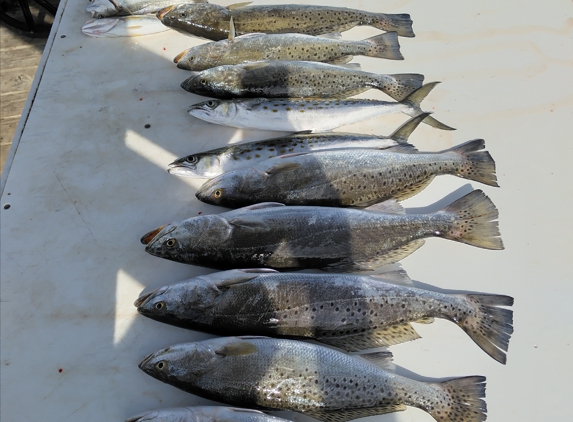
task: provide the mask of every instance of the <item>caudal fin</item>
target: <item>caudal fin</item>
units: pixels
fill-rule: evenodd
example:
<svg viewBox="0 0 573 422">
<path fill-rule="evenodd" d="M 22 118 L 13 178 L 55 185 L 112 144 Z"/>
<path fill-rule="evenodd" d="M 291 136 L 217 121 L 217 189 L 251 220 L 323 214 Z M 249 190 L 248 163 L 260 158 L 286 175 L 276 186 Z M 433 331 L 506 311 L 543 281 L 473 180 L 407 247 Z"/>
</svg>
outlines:
<svg viewBox="0 0 573 422">
<path fill-rule="evenodd" d="M 485 396 L 485 384 L 486 378 L 482 376 L 471 376 L 469 377 L 459 378 L 436 384 L 440 398 L 434 405 L 427 410 L 438 422 L 481 422 L 486 420 L 487 407 L 486 403 L 483 399 Z"/>
<path fill-rule="evenodd" d="M 492 186 L 498 187 L 495 171 L 495 163 L 488 151 L 479 151 L 486 147 L 483 139 L 476 139 L 462 144 L 448 150 L 448 152 L 454 152 L 460 154 L 463 160 L 455 175 L 464 178 L 480 182 Z"/>
<path fill-rule="evenodd" d="M 409 110 L 403 111 L 412 117 L 416 117 L 423 113 L 420 106 L 422 102 L 426 97 L 440 82 L 433 82 L 424 85 L 404 98 L 401 102 L 409 107 Z M 424 123 L 436 128 L 444 130 L 455 130 L 455 129 L 440 122 L 431 116 L 429 116 L 424 119 Z"/>
<path fill-rule="evenodd" d="M 512 297 L 500 295 L 474 294 L 464 296 L 475 311 L 460 318 L 455 322 L 473 339 L 478 346 L 494 359 L 502 364 L 506 364 L 506 354 L 513 329 L 513 311 L 508 309 L 500 308 L 498 306 L 512 306 L 514 301 Z"/>
<path fill-rule="evenodd" d="M 388 14 L 380 13 L 374 15 L 374 18 L 370 24 L 375 27 L 382 30 L 391 32 L 393 31 L 397 33 L 397 35 L 405 37 L 414 37 L 415 35 L 412 28 L 412 21 L 409 14 Z"/>
<path fill-rule="evenodd" d="M 400 51 L 400 45 L 398 40 L 398 36 L 396 32 L 388 32 L 364 40 L 368 45 L 367 49 L 364 54 L 365 56 L 389 59 L 394 60 L 403 60 L 404 58 Z"/>
<path fill-rule="evenodd" d="M 442 212 L 453 214 L 454 220 L 449 230 L 441 235 L 446 238 L 452 240 L 487 249 L 501 250 L 504 249 L 499 230 L 497 221 L 492 221 L 498 219 L 498 210 L 490 199 L 480 190 L 474 190 L 445 208 Z"/>
<path fill-rule="evenodd" d="M 424 80 L 424 76 L 420 74 L 394 74 L 392 75 L 379 75 L 379 85 L 375 87 L 378 88 L 397 101 L 401 101 L 407 98 L 411 94 L 421 88 Z"/>
</svg>

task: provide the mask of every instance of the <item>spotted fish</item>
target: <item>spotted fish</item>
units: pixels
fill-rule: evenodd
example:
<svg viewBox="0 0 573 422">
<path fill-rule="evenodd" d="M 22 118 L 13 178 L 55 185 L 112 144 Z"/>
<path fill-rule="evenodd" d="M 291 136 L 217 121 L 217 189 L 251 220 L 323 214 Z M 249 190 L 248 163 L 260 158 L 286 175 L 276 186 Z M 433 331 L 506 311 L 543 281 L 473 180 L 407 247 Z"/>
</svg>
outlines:
<svg viewBox="0 0 573 422">
<path fill-rule="evenodd" d="M 359 55 L 397 60 L 403 60 L 396 32 L 388 32 L 361 41 L 337 39 L 299 34 L 248 34 L 237 37 L 232 40 L 224 40 L 202 44 L 186 50 L 175 57 L 174 61 L 180 69 L 199 71 L 222 65 L 230 65 L 267 60 L 289 60 L 340 63 L 350 61 L 352 56 Z"/>
<path fill-rule="evenodd" d="M 124 422 L 289 422 L 284 419 L 268 415 L 262 412 L 256 410 L 218 406 L 199 406 L 195 407 L 191 407 L 169 408 L 145 412 L 129 418 Z"/>
<path fill-rule="evenodd" d="M 453 175 L 496 187 L 495 163 L 487 151 L 481 151 L 485 146 L 483 139 L 477 139 L 440 152 L 421 153 L 410 145 L 394 147 L 387 149 L 342 149 L 290 154 L 262 161 L 257 164 L 219 175 L 203 184 L 196 193 L 196 197 L 203 202 L 233 208 L 264 202 L 278 202 L 289 205 L 338 206 L 368 206 L 389 199 L 404 200 L 424 190 L 437 175 Z"/>
<path fill-rule="evenodd" d="M 181 4 L 167 7 L 157 13 L 158 18 L 167 26 L 186 34 L 217 41 L 229 38 L 231 17 L 233 18 L 236 35 L 243 35 L 249 33 L 265 33 L 269 34 L 298 33 L 310 35 L 317 35 L 345 31 L 360 25 L 372 26 L 384 31 L 395 32 L 400 36 L 413 37 L 412 22 L 408 14 L 393 14 L 375 13 L 354 9 L 337 7 L 293 4 L 279 5 L 259 5 L 244 7 L 250 3 L 239 3 L 225 7 L 208 3 L 200 4 Z"/>
<path fill-rule="evenodd" d="M 198 277 L 162 287 L 154 291 L 142 294 L 135 303 L 140 314 L 156 320 L 190 329 L 206 331 L 218 335 L 242 335 L 246 334 L 291 337 L 308 337 L 353 352 L 397 344 L 420 338 L 409 322 L 432 322 L 434 317 L 456 322 L 482 349 L 497 361 L 505 364 L 510 335 L 513 331 L 511 310 L 498 307 L 513 305 L 513 298 L 507 296 L 480 294 L 445 294 L 415 288 L 403 270 L 376 275 L 280 273 L 267 269 L 228 270 L 226 271 Z"/>
<path fill-rule="evenodd" d="M 434 82 L 422 86 L 400 102 L 389 102 L 373 100 L 355 99 L 270 99 L 262 98 L 222 100 L 210 100 L 192 105 L 188 112 L 192 116 L 211 123 L 240 128 L 292 132 L 308 131 L 319 132 L 328 131 L 347 124 L 351 124 L 387 114 L 402 113 L 415 117 L 423 113 L 420 107 L 420 103 L 439 82 Z M 436 120 L 431 116 L 424 118 L 424 123 L 443 130 L 455 130 Z"/>
<path fill-rule="evenodd" d="M 321 421 L 340 422 L 358 418 L 405 410 L 407 405 L 427 411 L 438 422 L 476 422 L 486 420 L 485 377 L 477 376 L 458 378 L 443 382 L 423 382 L 397 375 L 383 368 L 389 359 L 387 354 L 379 353 L 354 357 L 323 346 L 292 340 L 257 337 L 224 337 L 199 342 L 174 345 L 157 351 L 144 358 L 138 366 L 150 376 L 196 395 L 228 404 L 276 410 L 288 410 L 306 414 Z"/>
<path fill-rule="evenodd" d="M 219 66 L 202 71 L 186 79 L 180 86 L 186 91 L 203 96 L 226 99 L 242 97 L 291 98 L 344 98 L 359 94 L 371 88 L 380 90 L 399 102 L 422 86 L 424 76 L 419 74 L 401 74 L 387 75 L 361 71 L 358 64 L 340 65 L 302 61 L 278 61 L 263 61 L 245 64 Z"/>
<path fill-rule="evenodd" d="M 358 209 L 300 206 L 286 206 L 275 203 L 263 203 L 215 215 L 202 215 L 160 227 L 144 235 L 141 240 L 149 254 L 179 262 L 221 269 L 263 267 L 282 269 L 320 268 L 326 271 L 341 272 L 371 270 L 375 267 L 399 261 L 423 245 L 423 239 L 429 237 L 440 237 L 488 249 L 503 249 L 497 222 L 498 212 L 494 205 L 482 191 L 476 190 L 461 198 L 440 211 L 428 214 L 403 214 L 403 210 L 396 202 L 377 204 L 365 209 Z"/>
</svg>

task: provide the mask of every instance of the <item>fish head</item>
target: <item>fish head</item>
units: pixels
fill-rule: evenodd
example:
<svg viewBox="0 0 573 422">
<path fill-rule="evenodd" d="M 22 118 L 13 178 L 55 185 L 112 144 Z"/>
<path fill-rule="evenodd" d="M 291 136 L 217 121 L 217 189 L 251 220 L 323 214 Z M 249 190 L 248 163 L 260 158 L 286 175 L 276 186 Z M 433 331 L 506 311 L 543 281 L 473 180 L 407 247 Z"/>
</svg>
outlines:
<svg viewBox="0 0 573 422">
<path fill-rule="evenodd" d="M 152 255 L 179 262 L 190 263 L 200 263 L 218 250 L 231 235 L 232 227 L 224 218 L 218 215 L 206 215 L 192 218 L 160 227 L 144 235 L 141 240 L 146 246 L 145 250 Z"/>
<path fill-rule="evenodd" d="M 191 76 L 182 83 L 181 87 L 187 91 L 199 95 L 227 99 L 240 96 L 243 91 L 243 86 L 241 82 L 243 76 L 245 72 L 240 66 L 219 66 L 213 68 L 207 69 Z"/>
<path fill-rule="evenodd" d="M 214 304 L 221 291 L 217 288 L 216 284 L 207 277 L 200 276 L 174 284 L 162 287 L 153 291 L 141 294 L 134 304 L 140 314 L 155 320 L 179 326 L 194 322 L 199 322 L 208 323 L 209 316 L 207 312 Z"/>
<path fill-rule="evenodd" d="M 203 376 L 207 374 L 218 365 L 221 359 L 212 348 L 202 342 L 193 342 L 174 345 L 157 351 L 145 357 L 139 364 L 139 368 L 149 375 L 159 380 L 184 389 L 186 385 L 192 385 Z"/>
<path fill-rule="evenodd" d="M 114 2 L 110 0 L 91 0 L 91 3 L 86 9 L 87 12 L 92 14 L 92 17 L 97 18 L 103 18 L 116 15 L 120 12 L 120 9 L 116 6 Z"/>
<path fill-rule="evenodd" d="M 178 68 L 193 71 L 202 71 L 219 65 L 222 58 L 228 54 L 231 48 L 231 42 L 227 40 L 223 40 L 221 41 L 208 43 L 193 47 L 186 50 L 177 56 L 174 60 Z"/>
<path fill-rule="evenodd" d="M 250 167 L 236 170 L 222 174 L 208 181 L 200 187 L 195 196 L 201 201 L 210 204 L 234 208 L 251 204 L 256 200 L 253 196 L 262 191 L 268 178 L 267 174 L 255 168 Z"/>
<path fill-rule="evenodd" d="M 187 35 L 191 34 L 195 36 L 217 41 L 227 38 L 230 26 L 230 21 L 231 15 L 228 9 L 218 5 L 207 3 L 194 3 L 192 4 L 182 4 L 170 6 L 157 12 L 157 16 L 163 24 Z"/>
<path fill-rule="evenodd" d="M 202 421 L 200 408 L 188 408 L 180 407 L 178 408 L 167 408 L 159 410 L 154 410 L 141 413 L 126 420 L 125 422 L 197 422 Z"/>
<path fill-rule="evenodd" d="M 224 125 L 226 125 L 234 119 L 238 112 L 236 101 L 213 100 L 209 100 L 204 102 L 192 105 L 188 111 L 190 115 L 209 122 Z"/>
<path fill-rule="evenodd" d="M 189 177 L 212 178 L 222 173 L 222 166 L 221 157 L 217 155 L 199 153 L 180 158 L 169 164 L 168 173 L 180 176 Z"/>
</svg>

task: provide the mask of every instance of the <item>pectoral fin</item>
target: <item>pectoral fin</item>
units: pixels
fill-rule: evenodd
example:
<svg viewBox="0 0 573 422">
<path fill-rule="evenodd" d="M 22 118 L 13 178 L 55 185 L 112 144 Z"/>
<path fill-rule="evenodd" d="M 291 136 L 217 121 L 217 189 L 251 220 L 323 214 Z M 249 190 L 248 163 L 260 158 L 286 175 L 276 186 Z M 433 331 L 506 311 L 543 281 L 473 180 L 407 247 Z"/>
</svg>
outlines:
<svg viewBox="0 0 573 422">
<path fill-rule="evenodd" d="M 252 354 L 258 350 L 254 344 L 247 342 L 237 342 L 239 343 L 234 343 L 226 345 L 215 351 L 215 355 L 216 354 L 223 357 L 230 356 L 244 356 Z"/>
</svg>

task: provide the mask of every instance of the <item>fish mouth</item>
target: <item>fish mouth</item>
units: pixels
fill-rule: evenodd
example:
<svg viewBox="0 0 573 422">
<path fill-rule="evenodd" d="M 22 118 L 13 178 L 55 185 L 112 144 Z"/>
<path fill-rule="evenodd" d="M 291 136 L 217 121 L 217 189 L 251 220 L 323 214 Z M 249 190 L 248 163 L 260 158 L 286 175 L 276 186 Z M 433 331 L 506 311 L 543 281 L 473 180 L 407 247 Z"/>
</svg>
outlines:
<svg viewBox="0 0 573 422">
<path fill-rule="evenodd" d="M 138 367 L 142 370 L 146 372 L 146 368 L 148 364 L 155 355 L 155 352 L 153 352 L 151 353 L 145 357 L 143 359 L 139 364 Z"/>
<path fill-rule="evenodd" d="M 183 56 L 187 53 L 188 50 L 186 50 L 176 56 L 173 60 L 174 63 L 179 63 L 179 62 Z"/>
<path fill-rule="evenodd" d="M 163 19 L 164 16 L 170 11 L 176 7 L 176 5 L 172 5 L 160 10 L 156 13 L 157 18 L 159 19 Z"/>
<path fill-rule="evenodd" d="M 159 412 L 152 410 L 153 411 L 148 411 L 134 416 L 126 420 L 125 422 L 136 422 L 151 421 L 155 419 L 159 414 Z"/>
<path fill-rule="evenodd" d="M 143 306 L 152 298 L 159 294 L 160 294 L 164 293 L 167 289 L 167 286 L 166 286 L 159 288 L 147 293 L 142 293 L 139 297 L 134 303 L 135 307 L 139 308 Z"/>
<path fill-rule="evenodd" d="M 150 243 L 159 233 L 162 229 L 166 227 L 166 225 L 163 225 L 154 230 L 147 233 L 143 236 L 142 236 L 140 240 L 142 244 L 146 245 Z"/>
</svg>

